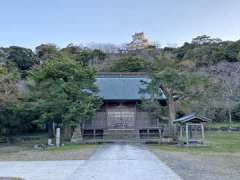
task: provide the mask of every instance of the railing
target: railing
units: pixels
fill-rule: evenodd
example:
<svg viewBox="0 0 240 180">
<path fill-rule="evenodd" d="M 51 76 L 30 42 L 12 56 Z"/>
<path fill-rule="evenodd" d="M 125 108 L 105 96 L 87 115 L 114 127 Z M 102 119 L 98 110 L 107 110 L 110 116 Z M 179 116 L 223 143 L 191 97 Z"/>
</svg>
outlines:
<svg viewBox="0 0 240 180">
<path fill-rule="evenodd" d="M 102 130 L 97 129 L 89 130 L 84 130 L 83 133 L 83 138 L 84 140 L 101 141 L 117 141 L 119 140 L 132 141 L 151 140 L 157 140 L 159 141 L 163 136 L 163 129 L 159 128 L 147 128 L 145 129 L 136 130 L 134 129 L 120 129 Z"/>
</svg>

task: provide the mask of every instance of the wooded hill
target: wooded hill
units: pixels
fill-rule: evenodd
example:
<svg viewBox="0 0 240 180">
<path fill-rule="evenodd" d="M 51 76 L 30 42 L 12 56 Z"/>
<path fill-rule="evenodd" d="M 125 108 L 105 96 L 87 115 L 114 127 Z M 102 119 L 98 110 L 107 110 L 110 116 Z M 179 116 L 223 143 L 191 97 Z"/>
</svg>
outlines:
<svg viewBox="0 0 240 180">
<path fill-rule="evenodd" d="M 70 44 L 70 45 L 64 48 L 59 48 L 55 45 L 51 44 L 42 44 L 33 50 L 21 47 L 13 46 L 5 48 L 0 48 L 0 134 L 5 135 L 34 130 L 40 128 L 46 123 L 53 121 L 60 125 L 67 123 L 71 126 L 73 126 L 83 119 L 89 119 L 93 116 L 95 111 L 101 104 L 101 100 L 93 94 L 98 91 L 94 84 L 95 76 L 96 72 L 100 71 L 121 72 L 144 72 L 150 75 L 153 80 L 147 87 L 146 91 L 150 92 L 153 95 L 159 93 L 158 89 L 161 84 L 170 90 L 174 98 L 178 117 L 191 112 L 195 112 L 213 119 L 215 121 L 229 123 L 240 120 L 240 41 L 223 41 L 219 39 L 209 37 L 204 35 L 195 38 L 190 42 L 186 42 L 182 47 L 155 49 L 153 46 L 147 49 L 127 52 L 122 53 L 114 51 L 102 49 L 93 49 Z M 154 100 L 148 101 L 144 100 L 141 107 L 149 111 L 152 116 L 164 122 L 168 117 L 166 107 L 160 106 L 158 102 Z"/>
</svg>

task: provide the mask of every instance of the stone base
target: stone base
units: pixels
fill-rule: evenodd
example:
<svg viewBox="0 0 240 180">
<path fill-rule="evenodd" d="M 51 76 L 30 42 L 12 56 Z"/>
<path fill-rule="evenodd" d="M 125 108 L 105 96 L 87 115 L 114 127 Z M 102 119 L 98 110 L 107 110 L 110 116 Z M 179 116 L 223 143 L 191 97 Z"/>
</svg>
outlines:
<svg viewBox="0 0 240 180">
<path fill-rule="evenodd" d="M 83 141 L 82 133 L 81 132 L 81 128 L 80 127 L 76 127 L 74 130 L 73 135 L 71 139 L 71 142 L 74 143 L 82 143 Z"/>
</svg>

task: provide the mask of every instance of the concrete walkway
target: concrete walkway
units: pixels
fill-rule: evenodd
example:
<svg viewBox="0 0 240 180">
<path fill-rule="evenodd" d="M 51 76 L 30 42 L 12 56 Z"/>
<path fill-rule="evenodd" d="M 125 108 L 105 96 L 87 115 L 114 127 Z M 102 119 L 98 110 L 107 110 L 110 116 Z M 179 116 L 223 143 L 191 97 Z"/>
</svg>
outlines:
<svg viewBox="0 0 240 180">
<path fill-rule="evenodd" d="M 76 169 L 84 164 L 84 161 L 17 161 L 1 162 L 0 160 L 0 177 L 19 177 L 23 178 L 27 180 L 64 180 L 69 178 L 66 178 L 72 175 L 72 174 Z"/>
<path fill-rule="evenodd" d="M 18 176 L 24 178 L 28 180 L 180 180 L 181 178 L 177 175 L 168 167 L 164 164 L 154 155 L 148 150 L 143 146 L 139 145 L 117 144 L 113 144 L 104 146 L 98 150 L 89 160 L 85 161 L 66 161 L 32 162 L 0 162 L 0 176 Z"/>
</svg>

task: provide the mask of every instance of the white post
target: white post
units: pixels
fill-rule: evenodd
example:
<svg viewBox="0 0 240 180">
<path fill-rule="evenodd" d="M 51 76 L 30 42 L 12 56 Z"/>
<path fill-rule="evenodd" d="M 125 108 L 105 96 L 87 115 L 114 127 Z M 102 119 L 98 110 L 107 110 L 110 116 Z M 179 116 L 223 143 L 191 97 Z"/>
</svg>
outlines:
<svg viewBox="0 0 240 180">
<path fill-rule="evenodd" d="M 60 128 L 57 128 L 56 131 L 56 147 L 60 147 Z"/>
</svg>

